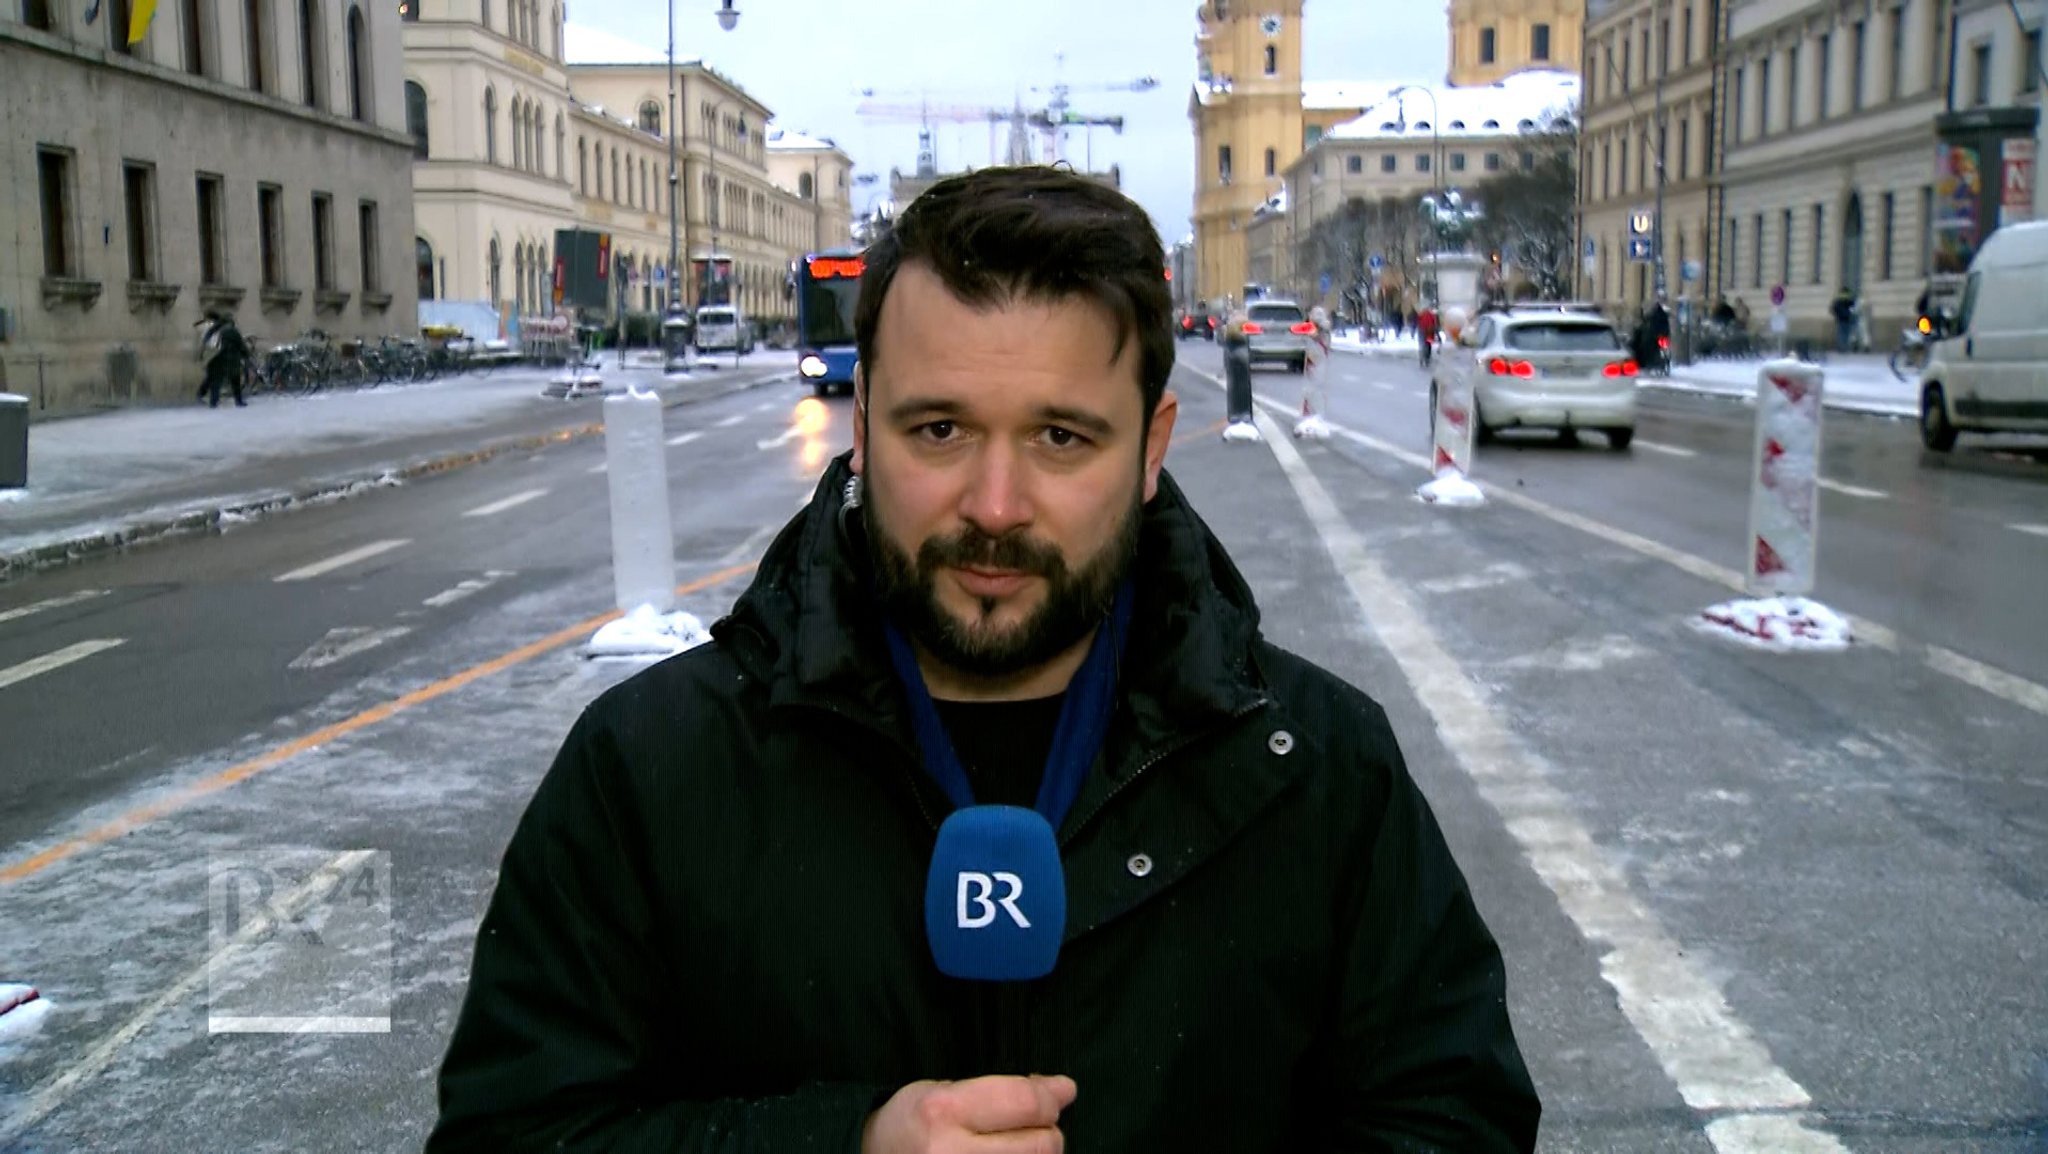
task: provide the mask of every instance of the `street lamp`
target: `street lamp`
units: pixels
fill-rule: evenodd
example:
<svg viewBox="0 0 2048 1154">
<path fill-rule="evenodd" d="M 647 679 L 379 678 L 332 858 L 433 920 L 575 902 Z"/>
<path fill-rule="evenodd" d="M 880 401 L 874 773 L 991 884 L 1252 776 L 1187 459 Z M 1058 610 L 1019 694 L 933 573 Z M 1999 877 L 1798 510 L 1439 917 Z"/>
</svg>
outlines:
<svg viewBox="0 0 2048 1154">
<path fill-rule="evenodd" d="M 735 0 L 722 0 L 722 5 L 717 14 L 717 20 L 722 30 L 731 31 L 735 29 L 740 14 L 735 5 Z"/>
<path fill-rule="evenodd" d="M 1405 115 L 1405 105 L 1400 98 L 1409 92 L 1420 92 L 1428 97 L 1432 108 L 1431 124 L 1432 136 L 1433 213 L 1432 228 L 1436 242 L 1432 247 L 1434 252 L 1441 258 L 1441 222 L 1437 215 L 1441 213 L 1443 200 L 1442 177 L 1443 162 L 1440 130 L 1441 118 L 1436 96 L 1432 88 L 1416 85 L 1402 85 L 1392 90 L 1390 94 L 1397 102 L 1399 131 L 1405 133 L 1407 126 Z M 1441 314 L 1441 262 L 1432 270 L 1431 295 L 1433 309 Z"/>
</svg>

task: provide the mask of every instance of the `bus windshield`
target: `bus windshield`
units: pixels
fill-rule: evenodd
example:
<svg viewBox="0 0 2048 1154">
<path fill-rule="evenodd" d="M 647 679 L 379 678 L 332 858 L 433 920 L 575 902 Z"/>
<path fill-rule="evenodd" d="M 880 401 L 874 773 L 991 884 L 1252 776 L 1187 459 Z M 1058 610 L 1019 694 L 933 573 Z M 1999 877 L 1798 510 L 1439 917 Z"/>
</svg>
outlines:
<svg viewBox="0 0 2048 1154">
<path fill-rule="evenodd" d="M 855 342 L 854 312 L 860 285 L 857 260 L 842 262 L 819 258 L 806 264 L 800 279 L 799 320 L 801 345 L 813 349 L 838 346 L 852 346 Z M 827 271 L 838 274 L 829 276 L 819 275 Z"/>
</svg>

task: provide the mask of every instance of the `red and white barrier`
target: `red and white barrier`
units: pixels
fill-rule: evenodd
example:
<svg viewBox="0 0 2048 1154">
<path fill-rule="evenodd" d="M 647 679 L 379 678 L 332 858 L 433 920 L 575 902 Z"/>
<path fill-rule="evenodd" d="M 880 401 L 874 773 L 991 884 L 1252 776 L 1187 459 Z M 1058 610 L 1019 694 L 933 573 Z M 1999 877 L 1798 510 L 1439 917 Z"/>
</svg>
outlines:
<svg viewBox="0 0 2048 1154">
<path fill-rule="evenodd" d="M 1449 371 L 1435 377 L 1435 410 L 1432 415 L 1431 480 L 1418 489 L 1417 496 L 1426 503 L 1454 506 L 1473 506 L 1485 504 L 1484 492 L 1469 480 L 1472 464 L 1475 407 L 1471 374 L 1460 370 L 1466 365 L 1445 365 Z M 1447 338 L 1438 351 L 1438 357 L 1458 355 L 1462 348 L 1457 344 L 1467 320 L 1462 309 L 1447 310 L 1443 332 Z"/>
<path fill-rule="evenodd" d="M 1295 438 L 1325 440 L 1332 436 L 1333 430 L 1324 415 L 1327 408 L 1327 397 L 1324 375 L 1330 352 L 1331 335 L 1326 318 L 1319 306 L 1311 315 L 1316 328 L 1304 366 L 1301 411 L 1293 432 Z"/>
<path fill-rule="evenodd" d="M 42 998 L 34 987 L 22 983 L 0 982 L 0 1046 L 25 1040 L 38 1032 L 52 1007 L 49 1001 Z"/>
<path fill-rule="evenodd" d="M 1845 647 L 1851 640 L 1848 623 L 1826 607 L 1808 599 L 1816 584 L 1824 378 L 1821 367 L 1801 361 L 1779 360 L 1766 363 L 1759 369 L 1750 506 L 1746 544 L 1746 587 L 1752 599 L 1713 606 L 1701 615 L 1706 626 L 1745 642 L 1773 648 L 1834 649 Z"/>
</svg>

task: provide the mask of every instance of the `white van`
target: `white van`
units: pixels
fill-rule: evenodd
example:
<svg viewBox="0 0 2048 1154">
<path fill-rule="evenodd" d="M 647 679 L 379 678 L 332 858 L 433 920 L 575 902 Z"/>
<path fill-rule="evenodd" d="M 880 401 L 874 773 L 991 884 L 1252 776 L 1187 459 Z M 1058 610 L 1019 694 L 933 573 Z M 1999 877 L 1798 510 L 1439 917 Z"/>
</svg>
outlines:
<svg viewBox="0 0 2048 1154">
<path fill-rule="evenodd" d="M 1936 345 L 1921 378 L 1921 433 L 1925 446 L 1940 453 L 1952 449 L 1960 432 L 2048 432 L 2048 221 L 2011 224 L 1994 231 L 1973 259 L 1949 335 Z"/>
<path fill-rule="evenodd" d="M 734 306 L 710 305 L 700 307 L 696 313 L 695 347 L 699 353 L 724 352 L 751 353 L 754 349 L 754 339 L 751 325 L 741 310 Z"/>
</svg>

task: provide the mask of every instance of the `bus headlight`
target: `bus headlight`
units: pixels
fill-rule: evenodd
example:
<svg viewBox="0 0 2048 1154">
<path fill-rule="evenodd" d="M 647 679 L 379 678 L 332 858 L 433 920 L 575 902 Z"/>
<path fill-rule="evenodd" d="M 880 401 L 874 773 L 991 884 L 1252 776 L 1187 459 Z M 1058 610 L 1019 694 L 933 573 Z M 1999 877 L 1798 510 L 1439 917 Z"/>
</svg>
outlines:
<svg viewBox="0 0 2048 1154">
<path fill-rule="evenodd" d="M 828 370 L 825 361 L 814 353 L 800 358 L 799 369 L 801 375 L 808 378 L 817 378 L 825 376 Z"/>
</svg>

